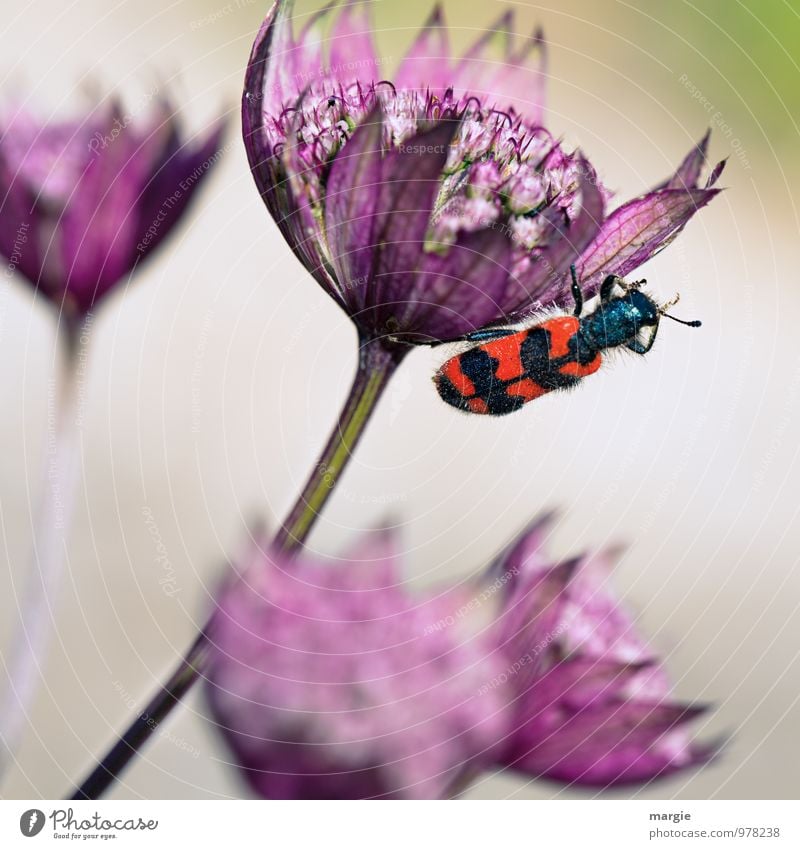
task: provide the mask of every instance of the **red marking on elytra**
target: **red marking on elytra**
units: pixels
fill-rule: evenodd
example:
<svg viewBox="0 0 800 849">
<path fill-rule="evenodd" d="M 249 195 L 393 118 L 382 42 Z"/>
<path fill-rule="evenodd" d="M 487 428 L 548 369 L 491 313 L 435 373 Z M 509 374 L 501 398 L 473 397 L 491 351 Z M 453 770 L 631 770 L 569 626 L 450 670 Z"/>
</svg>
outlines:
<svg viewBox="0 0 800 849">
<path fill-rule="evenodd" d="M 487 414 L 489 411 L 488 403 L 479 397 L 475 397 L 468 400 L 467 403 L 471 412 L 481 414 Z"/>
<path fill-rule="evenodd" d="M 508 395 L 518 397 L 522 397 L 525 402 L 531 401 L 551 391 L 543 387 L 535 381 L 529 378 L 525 378 L 505 388 Z"/>
<path fill-rule="evenodd" d="M 562 374 L 580 378 L 594 373 L 600 368 L 602 361 L 602 356 L 598 353 L 589 363 L 583 365 L 577 362 L 570 362 L 561 367 L 559 370 Z"/>
<path fill-rule="evenodd" d="M 470 396 L 475 394 L 475 387 L 472 381 L 463 373 L 460 363 L 460 357 L 457 356 L 452 358 L 442 367 L 441 372 L 452 384 L 458 392 L 465 396 Z"/>
<path fill-rule="evenodd" d="M 524 371 L 521 359 L 521 345 L 528 335 L 528 331 L 522 331 L 501 338 L 482 345 L 481 349 L 492 358 L 499 362 L 495 373 L 496 379 L 504 381 L 513 380 L 521 377 Z"/>
<path fill-rule="evenodd" d="M 556 359 L 569 355 L 569 340 L 574 337 L 580 326 L 580 322 L 578 318 L 574 316 L 560 316 L 548 320 L 542 323 L 541 327 L 543 327 L 549 332 L 550 338 L 550 346 L 549 355 L 550 359 Z"/>
</svg>

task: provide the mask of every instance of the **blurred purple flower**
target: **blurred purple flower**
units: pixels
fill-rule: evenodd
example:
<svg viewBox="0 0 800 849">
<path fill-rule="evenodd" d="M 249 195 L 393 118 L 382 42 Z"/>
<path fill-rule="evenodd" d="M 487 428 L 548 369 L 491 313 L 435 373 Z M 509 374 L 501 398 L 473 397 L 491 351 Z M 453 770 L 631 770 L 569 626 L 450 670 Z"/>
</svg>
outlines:
<svg viewBox="0 0 800 849">
<path fill-rule="evenodd" d="M 610 589 L 608 577 L 618 554 L 614 551 L 600 552 L 554 566 L 545 557 L 542 546 L 550 527 L 550 516 L 534 523 L 491 566 L 489 578 L 503 582 L 502 610 L 496 624 L 499 648 L 512 664 L 488 686 L 510 686 L 511 733 L 498 760 L 501 765 L 529 774 L 592 787 L 646 782 L 710 760 L 718 746 L 694 744 L 684 726 L 707 708 L 670 701 L 671 684 L 656 655 L 636 630 L 635 622 Z"/>
<path fill-rule="evenodd" d="M 196 141 L 187 141 L 167 98 L 158 97 L 150 116 L 127 115 L 119 101 L 94 109 L 86 118 L 42 124 L 22 110 L 0 118 L 0 252 L 41 292 L 70 315 L 81 317 L 159 245 L 179 220 L 200 183 L 218 158 L 222 122 Z"/>
<path fill-rule="evenodd" d="M 706 140 L 692 152 L 674 178 L 606 216 L 607 193 L 590 165 L 579 153 L 568 153 L 542 125 L 545 75 L 544 45 L 540 32 L 514 46 L 512 13 L 508 12 L 457 61 L 451 57 L 441 11 L 438 6 L 391 78 L 374 48 L 366 3 L 344 4 L 325 46 L 320 27 L 337 2 L 311 17 L 297 36 L 292 33 L 291 0 L 277 0 L 254 43 L 246 78 L 243 105 L 244 138 L 253 175 L 268 209 L 299 260 L 354 321 L 366 340 L 392 335 L 419 342 L 451 339 L 489 323 L 517 321 L 533 309 L 569 302 L 568 265 L 577 261 L 588 296 L 606 273 L 627 274 L 667 244 L 697 210 L 713 198 L 712 179 L 701 189 L 698 184 Z M 494 42 L 502 42 L 499 58 Z"/>
<path fill-rule="evenodd" d="M 542 520 L 519 538 L 492 566 L 480 585 L 412 595 L 401 582 L 391 538 L 377 533 L 344 561 L 326 564 L 253 549 L 241 577 L 223 592 L 210 634 L 214 647 L 208 690 L 212 710 L 249 784 L 265 798 L 442 798 L 460 791 L 483 770 L 507 767 L 527 775 L 596 786 L 646 781 L 708 760 L 712 749 L 693 744 L 684 727 L 701 709 L 670 702 L 667 676 L 606 585 L 607 554 L 553 566 L 541 551 L 548 524 Z"/>
</svg>

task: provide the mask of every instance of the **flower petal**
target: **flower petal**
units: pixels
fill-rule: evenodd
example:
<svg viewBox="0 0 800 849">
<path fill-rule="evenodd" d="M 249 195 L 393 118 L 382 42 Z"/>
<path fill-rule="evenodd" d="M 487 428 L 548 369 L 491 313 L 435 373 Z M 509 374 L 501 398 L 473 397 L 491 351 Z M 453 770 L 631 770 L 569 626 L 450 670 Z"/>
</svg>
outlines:
<svg viewBox="0 0 800 849">
<path fill-rule="evenodd" d="M 417 134 L 385 156 L 382 169 L 382 181 L 373 230 L 378 251 L 374 285 L 370 291 L 368 306 L 382 305 L 381 315 L 389 316 L 399 305 L 404 308 L 409 298 L 413 296 L 416 272 L 423 253 L 432 212 L 441 184 L 441 176 L 448 156 L 449 146 L 459 126 L 457 121 L 449 118 L 440 121 L 431 129 Z"/>
<path fill-rule="evenodd" d="M 544 553 L 544 543 L 551 532 L 553 522 L 557 514 L 556 511 L 548 511 L 535 517 L 524 530 L 515 537 L 492 561 L 486 572 L 486 580 L 498 583 L 503 591 L 503 598 L 511 598 L 516 591 L 520 583 L 524 583 L 531 574 L 537 574 L 551 563 Z"/>
<path fill-rule="evenodd" d="M 514 12 L 510 9 L 503 12 L 498 19 L 484 31 L 458 62 L 452 76 L 451 84 L 461 91 L 485 91 L 487 78 L 497 77 L 499 63 L 509 61 L 512 53 L 512 40 Z"/>
<path fill-rule="evenodd" d="M 280 152 L 279 176 L 274 185 L 274 192 L 263 196 L 269 210 L 295 255 L 306 269 L 328 294 L 342 304 L 341 288 L 336 280 L 330 264 L 322 217 L 323 200 L 319 195 L 320 186 L 313 167 L 304 159 L 305 143 L 298 139 L 297 130 L 300 124 L 304 97 L 315 95 L 305 92 L 298 101 L 295 115 L 286 144 Z"/>
<path fill-rule="evenodd" d="M 224 719 L 217 719 L 217 726 L 239 759 L 239 767 L 243 776 L 261 798 L 273 800 L 333 800 L 382 798 L 393 797 L 395 793 L 394 787 L 386 783 L 379 764 L 362 766 L 349 762 L 345 752 L 341 753 L 337 763 L 335 747 L 322 748 L 312 740 L 305 744 L 297 741 L 270 740 L 268 746 L 254 735 L 242 732 L 234 725 L 228 725 Z M 212 706 L 216 707 L 215 690 L 211 690 Z"/>
<path fill-rule="evenodd" d="M 59 257 L 59 263 L 52 270 L 59 281 L 69 281 L 68 299 L 74 302 L 80 313 L 87 312 L 95 301 L 134 265 L 138 220 L 135 207 L 142 186 L 147 180 L 169 131 L 168 124 L 162 123 L 153 128 L 149 135 L 139 139 L 132 131 L 122 131 L 103 151 L 90 159 L 60 217 L 54 248 Z"/>
<path fill-rule="evenodd" d="M 406 54 L 393 78 L 394 83 L 399 90 L 408 89 L 427 89 L 435 93 L 445 89 L 450 85 L 451 70 L 450 72 L 451 57 L 441 4 L 437 3 L 433 10 Z"/>
<path fill-rule="evenodd" d="M 264 116 L 278 116 L 283 109 L 294 103 L 302 90 L 319 77 L 323 64 L 321 23 L 336 5 L 335 0 L 311 16 L 298 37 L 293 35 L 292 18 L 294 0 L 275 0 L 260 28 L 252 47 L 246 71 L 243 98 L 243 133 L 249 157 L 251 153 L 249 145 L 254 145 L 257 159 L 273 155 L 273 145 L 280 139 L 270 132 L 270 127 Z"/>
<path fill-rule="evenodd" d="M 690 189 L 697 188 L 700 175 L 705 165 L 711 130 L 709 129 L 700 141 L 687 155 L 675 173 L 667 180 L 655 187 L 651 191 L 658 191 L 664 189 Z"/>
<path fill-rule="evenodd" d="M 513 44 L 514 18 L 512 10 L 503 13 L 467 51 L 457 64 L 451 76 L 450 84 L 460 92 L 470 92 L 481 96 L 501 109 L 512 107 L 534 125 L 542 122 L 545 97 L 546 73 L 546 46 L 541 29 L 537 28 L 515 51 Z"/>
<path fill-rule="evenodd" d="M 564 616 L 568 587 L 579 561 L 571 560 L 559 565 L 536 572 L 517 584 L 515 594 L 506 601 L 496 623 L 498 645 L 511 663 L 525 659 L 520 672 L 515 679 L 515 690 L 522 693 L 526 690 L 529 682 L 535 680 L 551 659 L 566 627 Z"/>
<path fill-rule="evenodd" d="M 694 189 L 690 190 L 664 189 L 631 201 L 618 208 L 607 218 L 598 234 L 576 264 L 578 276 L 585 295 L 595 294 L 606 275 L 613 274 L 624 277 L 668 245 L 679 233 L 692 216 L 718 194 L 719 189 Z"/>
<path fill-rule="evenodd" d="M 705 188 L 710 188 L 714 186 L 722 173 L 727 163 L 727 157 L 719 162 L 716 165 L 709 176 L 705 186 Z"/>
<path fill-rule="evenodd" d="M 244 144 L 253 178 L 265 204 L 294 253 L 304 263 L 304 256 L 297 246 L 302 237 L 302 232 L 298 233 L 293 215 L 296 209 L 289 184 L 274 147 L 275 139 L 268 131 L 265 115 L 279 113 L 292 91 L 280 72 L 292 50 L 291 23 L 287 18 L 291 4 L 276 0 L 261 27 L 252 48 L 246 71 L 242 107 L 242 127 Z"/>
<path fill-rule="evenodd" d="M 619 701 L 627 697 L 630 686 L 648 664 L 622 664 L 611 658 L 603 658 L 574 656 L 557 663 L 542 676 L 523 696 L 524 702 L 531 707 L 532 715 L 537 711 L 544 712 L 556 710 L 558 706 L 577 711 L 587 706 Z"/>
<path fill-rule="evenodd" d="M 376 81 L 377 65 L 372 23 L 368 3 L 361 1 L 347 3 L 342 9 L 334 25 L 330 43 L 330 65 L 329 72 L 345 85 L 357 78 L 363 79 L 371 74 Z"/>
<path fill-rule="evenodd" d="M 39 243 L 39 216 L 35 208 L 36 200 L 35 192 L 16 174 L 6 159 L 0 146 L 0 241 L 0 253 L 26 277 L 34 285 L 38 284 L 42 260 L 42 249 Z"/>
<path fill-rule="evenodd" d="M 380 105 L 376 107 L 355 130 L 348 142 L 334 159 L 328 176 L 325 201 L 325 229 L 332 263 L 335 269 L 343 301 L 355 312 L 364 307 L 364 292 L 372 276 L 376 248 L 374 231 L 377 224 L 376 211 L 381 190 L 383 115 Z"/>
<path fill-rule="evenodd" d="M 494 93 L 498 105 L 507 103 L 533 123 L 539 123 L 543 121 L 546 98 L 547 70 L 547 49 L 542 30 L 538 27 L 518 51 L 498 72 L 492 81 L 490 90 Z"/>
<path fill-rule="evenodd" d="M 329 71 L 324 51 L 327 19 L 339 4 L 339 0 L 331 0 L 326 5 L 312 14 L 295 39 L 293 39 L 290 52 L 280 60 L 281 68 L 275 70 L 281 75 L 282 84 L 289 92 L 289 97 L 284 103 L 290 103 L 298 93 L 326 76 Z M 286 4 L 293 7 L 294 0 Z"/>
<path fill-rule="evenodd" d="M 652 780 L 708 760 L 709 750 L 692 745 L 680 727 L 705 711 L 703 707 L 629 701 L 621 703 L 591 705 L 567 717 L 559 713 L 553 716 L 551 729 L 546 731 L 538 721 L 526 725 L 515 738 L 515 746 L 507 764 L 530 774 L 587 786 L 607 786 Z"/>
<path fill-rule="evenodd" d="M 491 229 L 460 233 L 455 244 L 449 246 L 444 254 L 433 251 L 424 254 L 416 278 L 413 294 L 399 320 L 401 325 L 412 333 L 418 329 L 422 335 L 428 337 L 423 341 L 454 339 L 479 328 L 497 316 L 508 276 L 511 247 L 509 240 L 501 231 Z"/>
<path fill-rule="evenodd" d="M 189 144 L 182 140 L 175 125 L 161 154 L 158 168 L 145 186 L 139 199 L 137 231 L 141 248 L 137 248 L 142 258 L 148 256 L 173 228 L 191 201 L 197 189 L 201 184 L 203 175 L 214 165 L 220 153 L 220 146 L 226 123 L 220 121 L 200 138 L 199 143 Z M 149 228 L 154 224 L 160 212 L 156 234 L 145 243 Z"/>
<path fill-rule="evenodd" d="M 291 26 L 287 18 L 287 3 L 277 0 L 273 4 L 261 26 L 252 47 L 246 70 L 242 103 L 242 126 L 244 142 L 251 170 L 260 192 L 265 198 L 272 189 L 274 171 L 271 167 L 274 153 L 272 140 L 266 129 L 265 114 L 273 114 L 281 110 L 292 92 L 284 90 L 274 68 L 281 66 L 284 54 L 292 48 Z"/>
</svg>

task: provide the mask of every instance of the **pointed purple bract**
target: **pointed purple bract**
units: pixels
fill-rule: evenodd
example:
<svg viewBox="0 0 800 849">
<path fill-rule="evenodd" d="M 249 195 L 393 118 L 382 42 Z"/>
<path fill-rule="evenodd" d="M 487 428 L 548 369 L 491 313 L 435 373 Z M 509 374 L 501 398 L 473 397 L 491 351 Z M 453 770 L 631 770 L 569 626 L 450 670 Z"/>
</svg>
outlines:
<svg viewBox="0 0 800 849">
<path fill-rule="evenodd" d="M 84 120 L 42 125 L 21 110 L 2 119 L 0 150 L 0 252 L 42 293 L 66 311 L 80 316 L 90 311 L 98 301 L 153 251 L 181 218 L 202 180 L 217 160 L 222 124 L 197 141 L 186 141 L 168 101 L 161 97 L 148 117 L 126 116 L 118 102 L 96 110 Z"/>
<path fill-rule="evenodd" d="M 440 339 L 456 332 L 461 325 L 466 333 L 472 327 L 480 326 L 496 315 L 508 284 L 511 253 L 509 242 L 498 229 L 460 233 L 455 243 L 446 247 L 444 254 L 430 252 L 424 256 L 415 274 L 415 297 L 398 306 L 399 321 L 402 326 L 416 329 L 423 341 Z"/>
<path fill-rule="evenodd" d="M 696 188 L 701 174 L 706 165 L 707 153 L 710 136 L 710 130 L 708 130 L 700 141 L 686 156 L 672 177 L 652 189 L 653 192 L 663 189 L 674 189 L 678 188 L 689 189 Z"/>
<path fill-rule="evenodd" d="M 667 246 L 679 233 L 691 217 L 717 194 L 719 189 L 663 189 L 629 202 L 615 210 L 605 221 L 598 235 L 585 251 L 576 264 L 579 279 L 585 294 L 595 294 L 605 276 L 611 274 L 624 277 Z M 560 300 L 567 298 L 565 292 Z"/>
<path fill-rule="evenodd" d="M 353 313 L 357 313 L 365 301 L 366 282 L 371 279 L 375 250 L 375 229 L 377 204 L 381 186 L 383 167 L 382 143 L 383 119 L 380 109 L 376 108 L 355 131 L 350 142 L 333 161 L 328 178 L 325 211 L 325 226 L 333 264 L 338 279 L 348 280 L 350 284 L 344 295 L 344 301 Z"/>
<path fill-rule="evenodd" d="M 615 785 L 648 782 L 704 761 L 708 754 L 704 748 L 691 746 L 682 725 L 700 714 L 701 709 L 679 705 L 629 700 L 612 701 L 597 705 L 590 704 L 571 709 L 557 699 L 549 703 L 550 709 L 523 726 L 516 735 L 514 752 L 508 765 L 531 774 L 578 785 L 606 787 Z M 527 695 L 532 699 L 538 696 L 535 688 Z"/>
</svg>

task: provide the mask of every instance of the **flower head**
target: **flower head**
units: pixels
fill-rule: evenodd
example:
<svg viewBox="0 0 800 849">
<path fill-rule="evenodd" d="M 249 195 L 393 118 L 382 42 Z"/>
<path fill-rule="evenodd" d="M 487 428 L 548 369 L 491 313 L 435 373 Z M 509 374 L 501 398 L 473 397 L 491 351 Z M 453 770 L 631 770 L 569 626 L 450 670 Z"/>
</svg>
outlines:
<svg viewBox="0 0 800 849">
<path fill-rule="evenodd" d="M 485 769 L 508 767 L 533 776 L 592 785 L 645 781 L 708 759 L 709 750 L 693 744 L 682 726 L 700 710 L 669 702 L 667 676 L 605 585 L 604 557 L 590 557 L 559 565 L 550 564 L 541 549 L 547 522 L 539 522 L 497 559 L 479 586 L 416 594 L 404 588 L 389 537 L 377 534 L 344 561 L 324 565 L 301 556 L 294 560 L 254 547 L 241 576 L 223 592 L 212 630 L 214 649 L 208 692 L 216 718 L 246 777 L 260 795 L 270 798 L 438 798 L 451 795 Z M 485 605 L 490 625 L 476 629 L 472 613 Z"/>
<path fill-rule="evenodd" d="M 544 45 L 539 32 L 517 48 L 507 35 L 503 62 L 492 61 L 492 35 L 482 36 L 460 61 L 451 59 L 441 12 L 436 10 L 393 75 L 375 53 L 366 5 L 356 2 L 342 7 L 326 49 L 320 30 L 323 19 L 337 4 L 331 3 L 294 36 L 288 0 L 277 0 L 256 39 L 247 72 L 243 102 L 244 135 L 252 172 L 267 206 L 295 254 L 325 290 L 344 308 L 366 338 L 400 337 L 409 342 L 453 339 L 488 323 L 517 321 L 534 308 L 566 303 L 569 296 L 568 267 L 576 261 L 589 295 L 605 273 L 625 274 L 663 247 L 716 190 L 696 186 L 705 148 L 694 151 L 673 180 L 605 217 L 609 194 L 584 156 L 566 150 L 542 124 Z M 510 12 L 496 25 L 501 35 L 512 29 Z M 531 92 L 529 101 L 520 100 L 520 91 Z"/>
<path fill-rule="evenodd" d="M 212 673 L 211 701 L 221 727 L 251 783 L 266 798 L 304 798 L 392 796 L 440 797 L 467 764 L 494 744 L 502 731 L 497 695 L 482 700 L 477 690 L 490 675 L 491 641 L 462 642 L 451 631 L 425 633 L 426 628 L 450 615 L 461 603 L 454 592 L 413 598 L 399 582 L 390 538 L 377 534 L 344 562 L 326 564 L 252 551 L 248 570 L 223 595 L 212 634 L 216 655 Z"/>
<path fill-rule="evenodd" d="M 22 110 L 0 120 L 0 252 L 41 292 L 71 315 L 83 315 L 160 244 L 182 215 L 200 183 L 216 160 L 222 128 L 221 124 L 196 142 L 186 141 L 169 101 L 159 96 L 149 115 L 126 114 L 120 102 L 97 108 L 83 119 L 42 124 Z"/>
<path fill-rule="evenodd" d="M 613 551 L 600 552 L 553 566 L 544 555 L 542 545 L 550 526 L 550 517 L 537 521 L 492 564 L 490 575 L 505 579 L 496 635 L 503 654 L 514 661 L 496 681 L 507 687 L 512 729 L 498 763 L 531 775 L 587 786 L 608 786 L 649 781 L 710 760 L 717 746 L 694 744 L 684 726 L 705 711 L 705 706 L 678 703 L 670 700 L 671 683 L 653 650 L 636 630 L 634 621 L 609 588 L 609 573 L 616 557 Z"/>
</svg>

